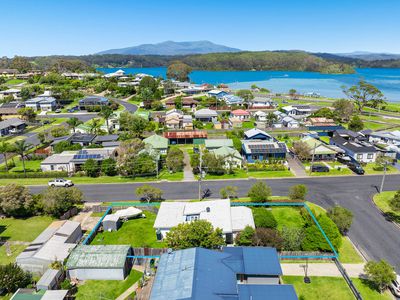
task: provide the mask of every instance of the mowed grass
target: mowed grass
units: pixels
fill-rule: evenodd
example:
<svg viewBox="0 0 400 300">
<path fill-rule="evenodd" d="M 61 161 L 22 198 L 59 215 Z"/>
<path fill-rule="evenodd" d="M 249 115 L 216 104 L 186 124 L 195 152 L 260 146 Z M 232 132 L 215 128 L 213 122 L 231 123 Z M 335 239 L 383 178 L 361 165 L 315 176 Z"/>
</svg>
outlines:
<svg viewBox="0 0 400 300">
<path fill-rule="evenodd" d="M 246 172 L 246 171 L 242 169 L 241 169 L 234 170 L 234 173 L 230 174 L 217 175 L 207 174 L 205 178 L 206 180 L 209 179 L 213 180 L 218 179 L 236 179 L 251 178 L 249 177 L 256 178 L 271 178 L 288 177 L 292 177 L 294 176 L 292 172 L 288 170 L 278 171 L 250 171 Z"/>
<path fill-rule="evenodd" d="M 376 288 L 371 285 L 371 282 L 365 279 L 357 278 L 352 278 L 352 280 L 354 284 L 361 294 L 364 299 L 371 300 L 387 300 L 394 299 L 391 293 L 387 290 L 383 293 L 382 294 L 377 291 Z"/>
<path fill-rule="evenodd" d="M 302 228 L 304 225 L 304 221 L 300 213 L 300 209 L 295 207 L 272 207 L 271 211 L 276 220 L 278 224 L 277 229 L 280 230 L 285 227 L 291 227 Z"/>
<path fill-rule="evenodd" d="M 342 237 L 342 243 L 341 248 L 337 249 L 339 253 L 339 261 L 342 263 L 349 263 L 353 264 L 364 263 L 363 259 L 356 250 L 348 238 L 344 237 Z"/>
<path fill-rule="evenodd" d="M 75 296 L 77 300 L 107 299 L 115 299 L 136 282 L 141 278 L 142 274 L 141 272 L 132 269 L 129 275 L 124 281 L 118 280 L 88 280 L 78 287 L 78 291 Z"/>
<path fill-rule="evenodd" d="M 10 218 L 0 219 L 0 237 L 5 238 L 11 241 L 21 241 L 30 242 L 34 240 L 53 220 L 50 216 L 35 216 L 33 217 L 24 219 L 20 219 Z"/>
<path fill-rule="evenodd" d="M 156 214 L 151 212 L 144 211 L 146 218 L 131 219 L 123 223 L 121 227 L 117 231 L 111 232 L 104 232 L 98 233 L 94 239 L 91 244 L 98 245 L 124 245 L 129 244 L 133 247 L 140 247 L 163 248 L 166 246 L 165 243 L 157 241 L 155 229 L 153 227 L 156 216 Z"/>
<path fill-rule="evenodd" d="M 354 296 L 343 278 L 339 277 L 317 277 L 311 276 L 311 284 L 305 284 L 302 276 L 283 276 L 283 282 L 286 284 L 291 284 L 294 286 L 296 293 L 299 298 L 303 296 L 305 300 L 318 300 L 322 299 L 337 300 L 353 300 Z"/>
<path fill-rule="evenodd" d="M 383 168 L 382 168 L 378 166 L 374 163 L 369 163 L 365 166 L 363 166 L 364 171 L 365 169 L 365 174 L 370 174 L 368 175 L 375 174 L 382 174 L 384 173 Z M 386 173 L 389 174 L 395 174 L 400 172 L 394 167 L 390 165 L 388 167 L 387 165 Z"/>
<path fill-rule="evenodd" d="M 16 257 L 26 248 L 26 245 L 22 244 L 11 244 L 10 247 L 11 254 L 10 256 L 6 253 L 6 249 L 5 245 L 1 245 L 0 248 L 0 265 L 4 265 L 15 262 Z"/>
<path fill-rule="evenodd" d="M 396 192 L 397 191 L 386 191 L 381 193 L 373 195 L 373 200 L 376 205 L 385 213 L 392 213 L 400 217 L 400 212 L 396 212 L 392 210 L 389 204 L 390 200 L 395 196 Z"/>
</svg>

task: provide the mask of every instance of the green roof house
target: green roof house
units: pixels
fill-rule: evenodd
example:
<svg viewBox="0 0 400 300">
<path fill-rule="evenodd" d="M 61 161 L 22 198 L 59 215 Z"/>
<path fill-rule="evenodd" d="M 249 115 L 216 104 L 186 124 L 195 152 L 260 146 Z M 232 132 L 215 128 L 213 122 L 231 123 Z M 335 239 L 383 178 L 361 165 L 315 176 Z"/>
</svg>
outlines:
<svg viewBox="0 0 400 300">
<path fill-rule="evenodd" d="M 239 152 L 237 150 L 227 146 L 223 146 L 219 148 L 211 150 L 210 152 L 215 154 L 218 157 L 225 159 L 225 167 L 228 169 L 232 167 L 233 168 L 241 168 L 243 159 Z"/>
<path fill-rule="evenodd" d="M 305 136 L 301 141 L 308 145 L 311 150 L 309 155 L 314 155 L 314 160 L 333 160 L 338 152 L 330 145 L 328 145 L 319 140 L 316 139 L 310 136 Z"/>
<path fill-rule="evenodd" d="M 164 137 L 155 134 L 151 136 L 144 139 L 143 141 L 146 145 L 150 145 L 153 149 L 157 150 L 162 154 L 166 154 L 168 149 L 168 139 Z"/>
<path fill-rule="evenodd" d="M 79 280 L 124 280 L 132 266 L 132 259 L 127 258 L 128 255 L 132 255 L 132 248 L 128 245 L 81 245 L 72 251 L 66 265 L 70 278 L 75 278 Z"/>
<path fill-rule="evenodd" d="M 228 147 L 233 147 L 233 140 L 231 139 L 208 139 L 206 140 L 205 141 L 205 146 L 207 150 L 211 150 L 220 148 L 225 146 Z"/>
</svg>

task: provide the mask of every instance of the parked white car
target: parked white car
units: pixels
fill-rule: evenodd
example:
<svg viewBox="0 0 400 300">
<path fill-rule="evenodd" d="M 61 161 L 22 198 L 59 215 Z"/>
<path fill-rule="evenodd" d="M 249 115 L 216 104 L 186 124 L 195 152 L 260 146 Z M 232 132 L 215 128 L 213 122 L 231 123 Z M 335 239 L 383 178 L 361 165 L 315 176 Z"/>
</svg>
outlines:
<svg viewBox="0 0 400 300">
<path fill-rule="evenodd" d="M 62 178 L 57 178 L 48 182 L 48 185 L 52 187 L 70 187 L 74 185 L 72 181 L 71 180 L 67 180 Z"/>
<path fill-rule="evenodd" d="M 390 285 L 389 284 L 389 288 L 393 294 L 394 295 L 397 297 L 400 297 L 400 276 L 398 275 L 396 275 L 396 279 L 392 281 Z"/>
</svg>

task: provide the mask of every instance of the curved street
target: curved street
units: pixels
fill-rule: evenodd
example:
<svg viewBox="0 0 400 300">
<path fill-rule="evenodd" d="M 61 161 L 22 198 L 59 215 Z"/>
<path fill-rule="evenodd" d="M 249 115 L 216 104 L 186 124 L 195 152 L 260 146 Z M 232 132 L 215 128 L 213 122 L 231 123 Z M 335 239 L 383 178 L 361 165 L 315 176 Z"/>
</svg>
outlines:
<svg viewBox="0 0 400 300">
<path fill-rule="evenodd" d="M 262 179 L 273 188 L 273 195 L 287 195 L 289 187 L 296 184 L 307 184 L 309 191 L 307 199 L 326 208 L 338 204 L 351 210 L 354 215 L 354 222 L 348 235 L 364 256 L 370 259 L 387 259 L 400 273 L 400 256 L 397 251 L 400 247 L 400 228 L 388 221 L 376 207 L 372 201 L 372 197 L 377 191 L 383 176 L 351 176 L 351 181 L 348 176 L 337 177 L 296 178 L 290 179 Z M 144 183 L 130 183 L 123 184 L 77 185 L 84 193 L 85 200 L 94 202 L 138 200 L 135 194 L 135 189 Z M 168 182 L 148 183 L 163 189 L 165 199 L 196 199 L 198 194 L 198 182 Z M 219 198 L 219 190 L 228 185 L 238 186 L 238 196 L 245 196 L 249 188 L 256 180 L 229 180 L 207 181 L 202 182 L 202 189 L 210 189 L 212 193 L 211 198 Z M 400 175 L 387 175 L 384 190 L 400 190 Z M 30 186 L 31 191 L 37 193 L 47 187 L 44 186 Z"/>
</svg>

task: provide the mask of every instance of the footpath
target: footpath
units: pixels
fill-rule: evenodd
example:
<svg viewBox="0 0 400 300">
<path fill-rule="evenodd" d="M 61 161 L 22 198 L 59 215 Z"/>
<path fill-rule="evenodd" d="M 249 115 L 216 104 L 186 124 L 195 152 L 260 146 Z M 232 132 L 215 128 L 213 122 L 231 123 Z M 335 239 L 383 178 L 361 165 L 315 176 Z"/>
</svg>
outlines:
<svg viewBox="0 0 400 300">
<path fill-rule="evenodd" d="M 342 277 L 342 276 L 334 262 L 330 263 L 308 263 L 308 268 L 307 272 L 308 276 L 317 276 L 338 277 Z M 305 263 L 283 263 L 281 264 L 283 275 L 296 276 L 305 276 Z M 358 278 L 364 274 L 364 264 L 343 264 L 343 266 L 347 272 L 350 277 Z"/>
</svg>

